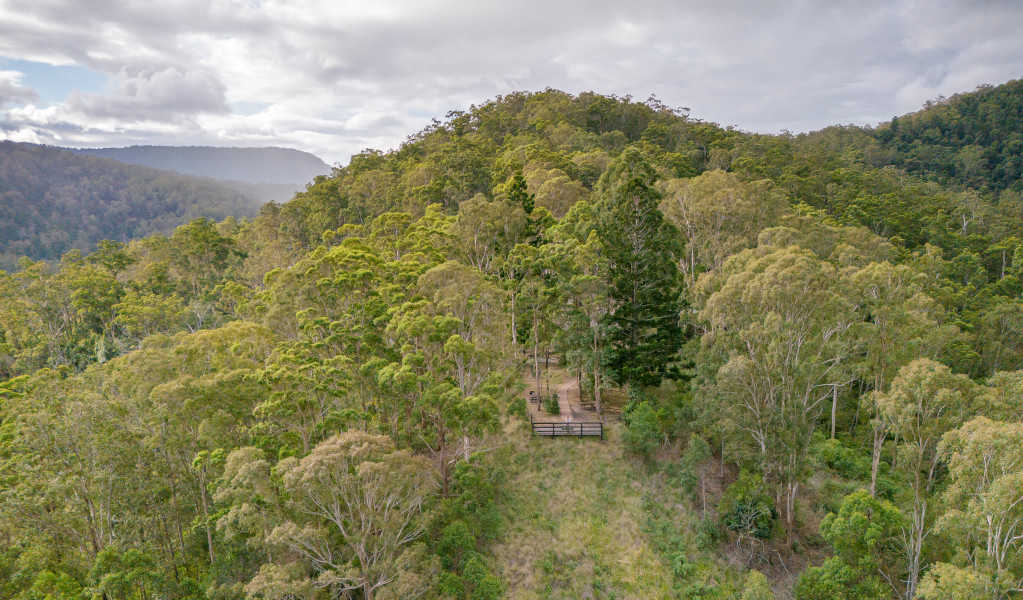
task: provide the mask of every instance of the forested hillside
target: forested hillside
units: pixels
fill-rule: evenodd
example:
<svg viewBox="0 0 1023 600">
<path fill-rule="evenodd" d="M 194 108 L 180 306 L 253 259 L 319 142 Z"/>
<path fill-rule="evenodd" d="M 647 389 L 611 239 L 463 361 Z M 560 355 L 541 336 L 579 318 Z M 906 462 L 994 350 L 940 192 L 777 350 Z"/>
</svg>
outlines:
<svg viewBox="0 0 1023 600">
<path fill-rule="evenodd" d="M 18 257 L 25 256 L 34 259 L 56 260 L 71 249 L 89 250 L 103 238 L 124 242 L 156 232 L 170 232 L 177 226 L 196 218 L 222 219 L 228 216 L 255 216 L 260 204 L 249 196 L 209 179 L 201 179 L 146 167 L 126 165 L 116 161 L 77 155 L 57 148 L 0 141 L 0 268 L 16 268 Z"/>
<path fill-rule="evenodd" d="M 1015 80 L 1000 86 L 984 86 L 973 92 L 960 94 L 930 102 L 924 110 L 896 119 L 872 132 L 890 158 L 891 163 L 908 171 L 944 183 L 950 182 L 975 188 L 1012 189 L 1018 192 L 1023 188 L 1023 80 Z"/>
<path fill-rule="evenodd" d="M 138 164 L 193 175 L 253 183 L 304 185 L 318 176 L 327 175 L 331 167 L 315 156 L 299 150 L 283 148 L 260 148 L 141 146 L 123 148 L 68 149 L 73 152 L 86 155 L 113 159 L 130 164 Z"/>
<path fill-rule="evenodd" d="M 767 599 L 1016 598 L 1023 584 L 1023 206 L 1017 185 L 953 181 L 915 171 L 880 129 L 837 127 L 802 136 L 752 135 L 700 121 L 655 101 L 549 91 L 511 94 L 435 123 L 392 152 L 363 152 L 283 205 L 267 204 L 254 219 L 194 220 L 168 234 L 100 244 L 90 253 L 69 252 L 55 266 L 29 260 L 0 280 L 0 597 L 17 599 L 652 598 Z M 557 412 L 558 399 L 527 407 L 525 386 L 548 396 L 560 377 L 575 383 L 606 424 L 607 440 L 531 438 L 528 415 Z M 977 115 L 1002 94 L 977 91 Z M 1001 151 L 991 156 L 990 173 L 1008 173 Z M 993 130 L 980 147 L 1011 138 L 1013 131 Z"/>
</svg>

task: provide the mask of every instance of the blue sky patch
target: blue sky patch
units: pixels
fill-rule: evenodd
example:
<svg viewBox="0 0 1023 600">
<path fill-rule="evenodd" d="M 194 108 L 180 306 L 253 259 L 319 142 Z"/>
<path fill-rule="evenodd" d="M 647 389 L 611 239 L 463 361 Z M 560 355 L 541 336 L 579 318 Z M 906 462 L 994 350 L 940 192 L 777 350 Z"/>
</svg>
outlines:
<svg viewBox="0 0 1023 600">
<path fill-rule="evenodd" d="M 23 75 L 21 85 L 35 89 L 39 96 L 42 104 L 51 104 L 65 101 L 72 90 L 76 88 L 83 92 L 101 92 L 108 81 L 108 76 L 81 66 L 56 66 L 45 63 L 0 57 L 0 70 L 20 71 Z"/>
<path fill-rule="evenodd" d="M 230 102 L 230 108 L 234 114 L 245 116 L 251 116 L 258 113 L 272 105 L 270 103 L 238 101 L 236 102 Z"/>
</svg>

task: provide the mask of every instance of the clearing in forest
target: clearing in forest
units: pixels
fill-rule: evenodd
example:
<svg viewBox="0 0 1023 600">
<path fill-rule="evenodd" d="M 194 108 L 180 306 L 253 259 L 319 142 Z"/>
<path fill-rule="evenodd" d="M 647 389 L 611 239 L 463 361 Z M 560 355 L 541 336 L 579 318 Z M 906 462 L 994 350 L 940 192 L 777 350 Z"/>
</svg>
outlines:
<svg viewBox="0 0 1023 600">
<path fill-rule="evenodd" d="M 623 453 L 617 425 L 610 428 L 604 445 L 585 439 L 565 439 L 555 443 L 529 435 L 529 424 L 515 419 L 506 426 L 506 459 L 499 460 L 507 474 L 506 495 L 501 502 L 507 526 L 493 547 L 499 571 L 505 582 L 506 599 L 541 599 L 670 598 L 671 576 L 643 530 L 644 516 L 641 466 Z M 563 399 L 562 415 L 553 416 L 531 405 L 530 410 L 551 422 L 570 414 L 577 420 L 595 420 L 596 414 L 579 406 L 577 381 L 559 372 L 549 387 Z"/>
<path fill-rule="evenodd" d="M 542 404 L 528 403 L 528 408 L 536 421 L 540 422 L 563 421 L 598 421 L 597 415 L 591 402 L 583 402 L 580 393 L 579 381 L 562 369 L 552 370 L 549 386 L 547 379 L 541 379 L 540 389 L 537 390 L 535 377 L 526 376 L 523 380 L 527 387 L 524 393 L 528 398 L 530 392 L 537 393 L 543 397 L 552 392 L 558 395 L 559 414 L 555 415 L 548 413 Z"/>
<path fill-rule="evenodd" d="M 671 579 L 661 559 L 643 531 L 643 495 L 630 459 L 623 455 L 616 426 L 611 431 L 605 444 L 574 438 L 552 443 L 547 439 L 529 437 L 527 422 L 515 421 L 508 428 L 508 451 L 506 496 L 501 500 L 507 526 L 493 548 L 499 571 L 505 582 L 505 597 L 511 599 L 541 599 L 670 598 Z"/>
</svg>

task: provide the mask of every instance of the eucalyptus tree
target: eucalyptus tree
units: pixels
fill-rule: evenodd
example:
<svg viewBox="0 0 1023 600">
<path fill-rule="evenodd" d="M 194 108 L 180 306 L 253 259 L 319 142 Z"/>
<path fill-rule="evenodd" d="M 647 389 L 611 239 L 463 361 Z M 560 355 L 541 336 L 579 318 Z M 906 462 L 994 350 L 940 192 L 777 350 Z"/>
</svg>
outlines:
<svg viewBox="0 0 1023 600">
<path fill-rule="evenodd" d="M 706 172 L 694 178 L 669 180 L 664 185 L 664 198 L 662 204 L 666 218 L 676 226 L 685 240 L 685 251 L 679 262 L 681 270 L 688 284 L 692 286 L 701 270 L 718 270 L 730 255 L 755 245 L 760 231 L 774 224 L 786 211 L 786 202 L 770 181 L 742 182 L 736 174 L 718 170 Z"/>
<path fill-rule="evenodd" d="M 522 319 L 518 321 L 523 330 L 524 336 L 523 342 L 530 344 L 532 348 L 533 377 L 538 391 L 540 390 L 541 371 L 540 367 L 541 355 L 541 347 L 549 348 L 553 332 L 554 316 L 561 291 L 555 278 L 552 262 L 557 256 L 555 251 L 545 246 L 541 247 L 520 243 L 512 251 L 508 259 L 509 266 L 514 270 L 518 277 L 513 294 L 516 310 L 521 313 Z"/>
<path fill-rule="evenodd" d="M 921 282 L 922 275 L 908 265 L 894 265 L 886 261 L 871 264 L 854 272 L 850 278 L 853 291 L 857 299 L 857 309 L 862 315 L 862 320 L 857 326 L 863 357 L 857 362 L 861 377 L 869 391 L 861 397 L 868 414 L 873 414 L 873 399 L 876 394 L 887 392 L 896 373 L 913 359 L 925 357 L 935 359 L 940 357 L 957 332 L 954 326 L 945 324 L 944 309 L 923 292 Z M 884 442 L 888 435 L 885 419 L 873 419 L 872 430 L 872 455 L 869 493 L 874 496 Z"/>
<path fill-rule="evenodd" d="M 275 468 L 288 501 L 288 516 L 266 536 L 269 543 L 286 551 L 279 556 L 296 561 L 295 568 L 267 562 L 245 588 L 249 598 L 277 597 L 274 591 L 284 589 L 326 590 L 332 598 L 357 589 L 365 600 L 374 600 L 384 587 L 398 580 L 411 565 L 401 559 L 426 529 L 424 509 L 435 490 L 429 462 L 405 450 L 396 451 L 389 437 L 351 431 L 322 441 L 306 458 L 287 458 Z"/>
<path fill-rule="evenodd" d="M 550 250 L 556 258 L 552 262 L 555 277 L 561 288 L 562 305 L 554 316 L 558 326 L 556 336 L 565 356 L 579 369 L 580 378 L 584 372 L 592 376 L 592 390 L 598 416 L 601 412 L 601 390 L 604 381 L 603 366 L 606 360 L 606 319 L 610 306 L 604 276 L 608 265 L 602 254 L 602 245 L 593 227 L 592 207 L 584 202 L 573 207 L 566 218 L 551 230 Z"/>
<path fill-rule="evenodd" d="M 1019 564 L 1023 542 L 1023 423 L 993 421 L 985 417 L 976 417 L 959 428 L 944 434 L 937 453 L 948 463 L 949 483 L 941 495 L 949 507 L 939 520 L 939 529 L 957 535 L 974 569 L 989 572 L 1001 590 L 1018 589 L 1023 583 L 1023 571 Z"/>
<path fill-rule="evenodd" d="M 430 307 L 437 315 L 450 315 L 459 319 L 455 332 L 461 339 L 467 352 L 455 352 L 452 356 L 456 370 L 456 381 L 464 396 L 473 396 L 489 378 L 503 368 L 507 367 L 509 358 L 508 345 L 510 337 L 502 312 L 505 305 L 505 294 L 499 287 L 487 279 L 478 271 L 453 261 L 449 261 L 432 268 L 421 275 L 415 287 L 417 293 L 430 300 Z"/>
<path fill-rule="evenodd" d="M 394 413 L 401 416 L 401 433 L 397 420 L 392 424 L 392 435 L 396 440 L 403 433 L 405 445 L 427 448 L 437 463 L 443 494 L 448 495 L 452 464 L 468 456 L 468 442 L 497 427 L 497 412 L 496 399 L 481 389 L 467 395 L 468 389 L 479 387 L 467 380 L 465 366 L 477 362 L 480 345 L 474 341 L 464 339 L 458 332 L 464 325 L 462 320 L 450 314 L 439 314 L 432 302 L 419 299 L 409 301 L 396 308 L 387 328 L 389 337 L 399 349 L 398 359 L 380 368 L 377 377 L 385 396 L 402 407 Z M 462 364 L 462 378 L 458 375 Z"/>
<path fill-rule="evenodd" d="M 834 266 L 797 247 L 781 248 L 763 246 L 733 255 L 719 272 L 700 277 L 698 293 L 707 298 L 699 315 L 710 327 L 702 339 L 705 360 L 718 365 L 715 386 L 703 392 L 716 394 L 725 404 L 725 412 L 750 444 L 752 457 L 767 480 L 774 483 L 785 500 L 783 515 L 790 540 L 795 523 L 796 503 L 800 487 L 810 475 L 810 442 L 834 386 L 841 384 L 842 364 L 852 353 L 850 328 L 856 317 L 840 283 L 841 275 Z"/>
<path fill-rule="evenodd" d="M 904 534 L 908 573 L 906 593 L 907 600 L 912 600 L 919 581 L 926 540 L 933 530 L 934 515 L 929 512 L 931 496 L 941 462 L 938 446 L 943 434 L 961 425 L 972 413 L 980 387 L 965 376 L 952 373 L 948 367 L 929 359 L 917 359 L 900 369 L 888 392 L 876 395 L 874 400 L 878 416 L 898 441 L 896 467 L 908 475 L 912 496 L 909 523 Z"/>
<path fill-rule="evenodd" d="M 525 235 L 527 227 L 527 216 L 522 207 L 513 202 L 498 200 L 489 200 L 480 194 L 460 204 L 457 221 L 452 230 L 461 260 L 485 274 L 492 274 L 507 256 L 509 252 Z"/>
<path fill-rule="evenodd" d="M 1016 422 L 1023 422 L 1023 370 L 1010 372 L 1000 372 L 993 375 L 987 380 L 988 392 L 983 396 L 986 403 L 981 412 L 987 417 L 997 420 Z"/>
</svg>

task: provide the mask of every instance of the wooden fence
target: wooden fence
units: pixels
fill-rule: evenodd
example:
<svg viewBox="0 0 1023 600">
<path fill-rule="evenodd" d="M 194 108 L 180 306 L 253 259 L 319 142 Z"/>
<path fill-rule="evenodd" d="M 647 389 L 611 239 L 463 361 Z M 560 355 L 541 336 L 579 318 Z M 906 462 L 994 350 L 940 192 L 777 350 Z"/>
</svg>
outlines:
<svg viewBox="0 0 1023 600">
<path fill-rule="evenodd" d="M 584 437 L 585 436 L 599 436 L 602 442 L 604 440 L 603 423 L 599 421 L 591 422 L 541 422 L 533 421 L 531 414 L 530 417 L 532 431 L 532 435 L 537 436 L 555 437 L 566 436 Z"/>
</svg>

